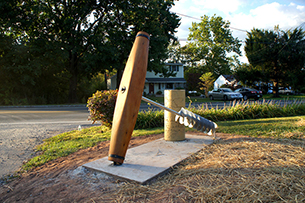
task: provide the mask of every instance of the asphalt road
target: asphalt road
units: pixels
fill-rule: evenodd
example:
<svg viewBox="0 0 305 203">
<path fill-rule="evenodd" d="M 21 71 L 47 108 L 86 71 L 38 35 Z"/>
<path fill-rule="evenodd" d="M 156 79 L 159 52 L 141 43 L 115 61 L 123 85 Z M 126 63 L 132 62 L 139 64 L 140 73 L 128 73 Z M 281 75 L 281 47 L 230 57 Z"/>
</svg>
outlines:
<svg viewBox="0 0 305 203">
<path fill-rule="evenodd" d="M 17 107 L 0 107 L 0 178 L 6 175 L 8 175 L 19 169 L 23 162 L 27 160 L 33 156 L 35 152 L 34 147 L 43 143 L 43 140 L 58 134 L 69 131 L 78 129 L 79 125 L 83 128 L 92 126 L 91 122 L 88 119 L 89 113 L 85 105 L 81 106 L 51 107 Z"/>
</svg>

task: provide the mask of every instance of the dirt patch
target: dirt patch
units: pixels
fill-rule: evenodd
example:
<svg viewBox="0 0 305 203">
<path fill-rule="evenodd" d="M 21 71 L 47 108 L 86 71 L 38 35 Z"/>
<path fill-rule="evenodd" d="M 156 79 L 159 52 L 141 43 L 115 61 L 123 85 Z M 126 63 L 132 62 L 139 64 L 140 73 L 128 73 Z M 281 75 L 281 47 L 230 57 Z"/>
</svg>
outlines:
<svg viewBox="0 0 305 203">
<path fill-rule="evenodd" d="M 21 177 L 7 184 L 3 185 L 0 189 L 0 202 L 15 202 L 19 201 L 24 202 L 51 202 L 89 202 L 91 197 L 101 197 L 113 193 L 120 184 L 120 181 L 109 176 L 86 170 L 79 166 L 108 155 L 109 141 L 98 143 L 97 146 L 79 151 L 68 156 L 50 162 L 27 173 L 22 174 Z M 151 141 L 163 137 L 163 133 L 158 135 L 143 136 L 132 138 L 130 142 L 130 147 L 134 147 Z M 110 199 L 116 198 L 112 196 Z"/>
<path fill-rule="evenodd" d="M 96 146 L 91 148 L 79 151 L 68 156 L 50 162 L 29 172 L 24 174 L 19 178 L 7 184 L 3 185 L 0 189 L 0 202 L 129 202 L 139 201 L 150 202 L 166 202 L 176 200 L 179 202 L 191 200 L 195 195 L 195 189 L 199 188 L 203 191 L 198 185 L 197 181 L 205 182 L 208 187 L 214 186 L 219 189 L 217 180 L 222 187 L 224 193 L 228 188 L 224 184 L 226 179 L 220 175 L 229 173 L 233 178 L 239 176 L 230 172 L 236 169 L 241 173 L 237 162 L 232 159 L 233 155 L 238 160 L 244 161 L 240 158 L 248 149 L 248 154 L 250 154 L 248 145 L 238 144 L 233 144 L 239 142 L 246 142 L 255 140 L 255 138 L 250 138 L 243 136 L 219 134 L 217 136 L 221 138 L 221 144 L 213 147 L 213 145 L 202 152 L 204 159 L 193 156 L 186 163 L 182 164 L 181 169 L 175 170 L 173 173 L 178 182 L 173 183 L 171 175 L 166 175 L 151 185 L 146 186 L 142 186 L 138 184 L 131 184 L 104 174 L 86 170 L 80 165 L 107 156 L 108 152 L 109 142 L 102 142 Z M 163 134 L 156 135 L 144 136 L 133 138 L 130 143 L 130 147 L 134 147 L 151 141 L 163 137 Z M 186 177 L 182 176 L 186 170 L 191 173 Z M 205 175 L 201 177 L 195 174 L 199 171 Z M 204 166 L 209 159 L 211 165 Z M 236 185 L 239 180 L 232 179 Z M 163 185 L 165 187 L 160 189 L 159 183 Z M 221 199 L 213 199 L 216 201 L 221 201 Z M 214 156 L 219 155 L 218 160 Z M 237 155 L 232 153 L 238 151 Z M 199 195 L 197 201 L 201 200 Z M 243 179 L 244 175 L 238 178 Z M 217 196 L 217 193 L 210 197 Z M 183 173 L 178 172 L 183 169 Z M 218 161 L 225 158 L 222 162 Z M 253 153 L 256 150 L 254 146 Z M 211 175 L 215 176 L 215 180 Z M 216 153 L 216 148 L 219 152 Z M 223 149 L 225 152 L 221 153 Z M 232 154 L 226 154 L 227 152 Z M 217 164 L 223 164 L 218 166 Z"/>
</svg>

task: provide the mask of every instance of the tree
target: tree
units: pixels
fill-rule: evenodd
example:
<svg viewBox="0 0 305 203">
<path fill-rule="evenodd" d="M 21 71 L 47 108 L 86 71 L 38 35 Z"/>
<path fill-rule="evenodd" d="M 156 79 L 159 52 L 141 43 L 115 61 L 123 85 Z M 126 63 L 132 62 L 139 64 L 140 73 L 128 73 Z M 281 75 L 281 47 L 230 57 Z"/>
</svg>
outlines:
<svg viewBox="0 0 305 203">
<path fill-rule="evenodd" d="M 105 70 L 117 69 L 119 77 L 122 71 L 137 32 L 143 30 L 151 34 L 150 64 L 148 68 L 160 72 L 162 69 L 160 65 L 166 57 L 166 48 L 171 38 L 175 39 L 174 34 L 175 30 L 179 25 L 179 20 L 177 15 L 169 11 L 174 1 L 151 0 L 153 1 L 138 0 L 128 1 L 114 1 L 107 0 L 103 1 L 89 0 L 31 0 L 27 1 L 13 1 L 15 4 L 9 8 L 17 10 L 15 18 L 3 16 L 10 21 L 9 26 L 11 30 L 17 30 L 23 34 L 19 36 L 26 44 L 38 40 L 44 44 L 44 47 L 51 47 L 61 53 L 61 58 L 64 65 L 61 67 L 62 71 L 68 73 L 69 83 L 69 102 L 77 102 L 77 91 L 80 78 L 87 75 L 91 75 L 96 72 L 105 72 Z"/>
<path fill-rule="evenodd" d="M 294 83 L 290 80 L 296 81 L 298 77 L 297 77 L 304 69 L 305 60 L 304 51 L 305 51 L 304 40 L 305 35 L 302 29 L 295 29 L 292 31 L 283 31 L 276 27 L 274 31 L 255 29 L 253 29 L 247 34 L 248 36 L 246 40 L 245 51 L 250 64 L 264 75 L 266 79 L 273 81 L 274 85 L 274 95 L 278 98 L 278 89 L 279 85 L 293 85 Z"/>
<path fill-rule="evenodd" d="M 62 76 L 66 72 L 60 72 L 59 68 L 64 65 L 60 59 L 61 57 L 61 52 L 56 51 L 50 47 L 45 47 L 43 43 L 38 41 L 29 42 L 25 45 L 22 43 L 17 43 L 13 37 L 5 35 L 1 35 L 0 40 L 0 73 L 1 71 L 0 80 L 0 104 L 8 105 L 9 104 L 30 104 L 59 103 L 66 102 L 65 92 L 68 88 L 66 87 Z"/>
<path fill-rule="evenodd" d="M 248 86 L 254 86 L 255 81 L 256 82 L 263 81 L 268 82 L 268 79 L 266 79 L 265 75 L 263 75 L 259 69 L 254 67 L 253 66 L 249 64 L 244 63 L 239 66 L 238 66 L 234 72 L 234 74 L 238 80 L 238 81 L 242 82 L 243 85 Z"/>
<path fill-rule="evenodd" d="M 187 60 L 187 63 L 191 66 L 195 67 L 202 73 L 203 71 L 212 72 L 214 77 L 216 77 L 222 74 L 231 74 L 231 68 L 232 62 L 237 59 L 234 57 L 229 57 L 228 54 L 231 53 L 241 55 L 240 48 L 241 45 L 238 39 L 233 37 L 231 32 L 229 28 L 230 24 L 228 21 L 224 21 L 222 17 L 218 17 L 215 15 L 211 17 L 206 16 L 201 17 L 201 23 L 192 23 L 192 27 L 188 29 L 190 29 L 190 33 L 188 38 L 191 42 L 187 43 L 181 50 Z"/>
<path fill-rule="evenodd" d="M 208 97 L 208 91 L 212 89 L 214 81 L 215 81 L 215 77 L 214 79 L 213 74 L 212 72 L 206 72 L 208 73 L 204 73 L 200 78 L 201 82 L 198 84 L 201 86 L 200 89 L 205 91 L 205 96 Z"/>
</svg>

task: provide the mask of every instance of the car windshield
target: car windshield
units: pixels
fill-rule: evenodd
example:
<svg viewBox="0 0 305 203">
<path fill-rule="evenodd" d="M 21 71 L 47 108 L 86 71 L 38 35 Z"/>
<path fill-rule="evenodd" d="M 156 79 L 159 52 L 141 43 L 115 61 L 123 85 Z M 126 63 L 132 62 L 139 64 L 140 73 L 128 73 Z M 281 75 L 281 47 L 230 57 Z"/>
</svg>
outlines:
<svg viewBox="0 0 305 203">
<path fill-rule="evenodd" d="M 224 92 L 234 92 L 230 89 L 223 89 Z"/>
</svg>

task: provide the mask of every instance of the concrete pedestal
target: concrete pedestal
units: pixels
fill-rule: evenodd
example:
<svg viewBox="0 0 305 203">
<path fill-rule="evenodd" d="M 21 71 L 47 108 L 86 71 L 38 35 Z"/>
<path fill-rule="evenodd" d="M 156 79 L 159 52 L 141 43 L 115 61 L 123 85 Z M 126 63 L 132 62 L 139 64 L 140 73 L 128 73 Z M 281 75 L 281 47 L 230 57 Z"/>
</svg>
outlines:
<svg viewBox="0 0 305 203">
<path fill-rule="evenodd" d="M 174 120 L 176 115 L 167 111 L 164 111 L 164 140 L 171 141 L 181 141 L 185 139 L 185 126 L 180 124 Z M 164 93 L 165 106 L 178 112 L 182 107 L 185 107 L 185 90 L 165 90 Z"/>
</svg>

